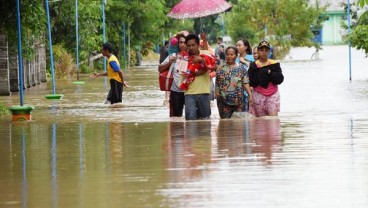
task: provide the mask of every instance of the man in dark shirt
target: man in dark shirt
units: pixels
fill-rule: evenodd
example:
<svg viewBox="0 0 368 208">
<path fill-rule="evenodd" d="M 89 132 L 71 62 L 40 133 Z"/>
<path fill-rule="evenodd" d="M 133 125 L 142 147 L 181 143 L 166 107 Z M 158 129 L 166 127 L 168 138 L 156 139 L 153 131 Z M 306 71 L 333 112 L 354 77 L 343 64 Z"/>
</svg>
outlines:
<svg viewBox="0 0 368 208">
<path fill-rule="evenodd" d="M 160 64 L 166 59 L 169 54 L 168 53 L 168 46 L 169 42 L 167 41 L 165 41 L 164 47 L 163 45 L 160 49 L 160 55 L 159 64 Z"/>
</svg>

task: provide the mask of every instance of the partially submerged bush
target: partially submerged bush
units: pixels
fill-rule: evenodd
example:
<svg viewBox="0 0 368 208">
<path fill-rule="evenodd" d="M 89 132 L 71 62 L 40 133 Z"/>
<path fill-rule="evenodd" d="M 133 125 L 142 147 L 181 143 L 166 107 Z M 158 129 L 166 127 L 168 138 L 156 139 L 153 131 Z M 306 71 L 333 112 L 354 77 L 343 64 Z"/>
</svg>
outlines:
<svg viewBox="0 0 368 208">
<path fill-rule="evenodd" d="M 73 58 L 71 54 L 67 52 L 67 51 L 63 46 L 57 45 L 55 47 L 54 45 L 55 63 L 55 78 L 58 79 L 71 79 L 76 69 L 75 63 Z"/>
<path fill-rule="evenodd" d="M 0 103 L 0 116 L 6 115 L 11 113 L 10 112 L 9 110 L 4 104 Z"/>
</svg>

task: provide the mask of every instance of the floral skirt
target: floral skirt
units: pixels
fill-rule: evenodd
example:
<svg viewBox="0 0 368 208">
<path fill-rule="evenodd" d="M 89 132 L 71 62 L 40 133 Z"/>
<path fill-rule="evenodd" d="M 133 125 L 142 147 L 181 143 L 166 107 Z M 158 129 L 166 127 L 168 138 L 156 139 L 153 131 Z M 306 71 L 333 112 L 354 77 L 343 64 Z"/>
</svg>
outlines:
<svg viewBox="0 0 368 208">
<path fill-rule="evenodd" d="M 273 113 L 279 112 L 280 110 L 280 96 L 279 91 L 270 96 L 265 96 L 255 91 L 253 91 L 253 105 L 251 111 L 251 113 L 258 117 L 271 115 Z"/>
<path fill-rule="evenodd" d="M 217 105 L 220 117 L 220 118 L 224 119 L 225 118 L 231 118 L 231 117 L 234 112 L 245 112 L 245 104 L 244 102 L 240 102 L 239 105 L 228 105 L 223 97 L 218 97 L 217 100 Z"/>
</svg>

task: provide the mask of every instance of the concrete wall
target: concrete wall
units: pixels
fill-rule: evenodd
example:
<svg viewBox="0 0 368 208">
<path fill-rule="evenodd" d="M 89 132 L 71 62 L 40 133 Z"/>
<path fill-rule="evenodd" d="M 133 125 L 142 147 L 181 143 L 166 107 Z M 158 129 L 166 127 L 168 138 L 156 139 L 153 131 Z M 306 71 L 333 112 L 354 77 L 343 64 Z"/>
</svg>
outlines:
<svg viewBox="0 0 368 208">
<path fill-rule="evenodd" d="M 39 81 L 42 82 L 46 82 L 46 50 L 45 45 L 38 45 L 37 48 L 37 55 L 38 71 L 39 75 L 38 73 Z"/>
<path fill-rule="evenodd" d="M 18 58 L 18 54 L 9 50 L 8 43 L 5 35 L 0 34 L 0 95 L 9 95 L 13 92 L 19 91 L 19 85 L 20 87 L 19 79 Z M 27 60 L 23 58 L 23 79 L 24 89 L 29 88 L 38 84 L 42 82 L 46 82 L 46 49 L 44 45 L 35 45 L 35 55 L 31 60 Z"/>
<path fill-rule="evenodd" d="M 0 95 L 9 95 L 11 94 L 9 82 L 9 70 L 8 51 L 8 44 L 6 36 L 0 34 Z"/>
<path fill-rule="evenodd" d="M 19 90 L 19 84 L 18 73 L 19 75 L 18 66 L 18 58 L 17 54 L 13 52 L 12 54 L 10 51 L 9 56 L 9 68 L 10 86 L 10 91 L 13 92 L 18 92 Z"/>
</svg>

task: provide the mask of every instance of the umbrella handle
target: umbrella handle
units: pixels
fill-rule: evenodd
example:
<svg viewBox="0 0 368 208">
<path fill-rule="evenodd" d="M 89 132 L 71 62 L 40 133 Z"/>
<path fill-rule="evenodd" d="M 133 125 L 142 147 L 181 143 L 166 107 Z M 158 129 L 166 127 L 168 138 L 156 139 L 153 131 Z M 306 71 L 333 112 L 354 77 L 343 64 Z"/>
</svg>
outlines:
<svg viewBox="0 0 368 208">
<path fill-rule="evenodd" d="M 203 29 L 202 18 L 200 16 L 200 33 L 204 32 L 203 31 Z"/>
</svg>

